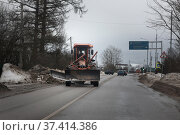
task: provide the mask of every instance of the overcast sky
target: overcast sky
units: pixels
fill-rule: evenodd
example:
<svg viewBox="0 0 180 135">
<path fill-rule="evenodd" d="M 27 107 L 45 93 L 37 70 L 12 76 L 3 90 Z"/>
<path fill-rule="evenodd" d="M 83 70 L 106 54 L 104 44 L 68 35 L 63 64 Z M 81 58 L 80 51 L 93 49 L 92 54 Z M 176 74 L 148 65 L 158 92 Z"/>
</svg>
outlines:
<svg viewBox="0 0 180 135">
<path fill-rule="evenodd" d="M 99 63 L 101 63 L 101 55 L 103 50 L 110 45 L 116 46 L 122 50 L 123 59 L 123 63 L 128 63 L 129 59 L 132 63 L 143 64 L 146 59 L 146 51 L 129 51 L 129 41 L 134 40 L 145 40 L 145 39 L 150 41 L 155 40 L 155 35 L 156 31 L 147 27 L 147 20 L 154 17 L 146 12 L 151 10 L 148 8 L 146 0 L 84 0 L 84 3 L 88 11 L 81 19 L 78 14 L 71 13 L 68 21 L 65 26 L 65 30 L 68 37 L 72 37 L 74 43 L 89 43 L 94 45 L 94 49 L 99 52 L 98 57 Z M 165 50 L 169 46 L 167 41 L 168 37 L 163 30 L 158 30 L 158 40 L 163 40 Z M 154 57 L 154 52 L 152 52 Z M 151 0 L 148 1 L 151 2 Z"/>
</svg>

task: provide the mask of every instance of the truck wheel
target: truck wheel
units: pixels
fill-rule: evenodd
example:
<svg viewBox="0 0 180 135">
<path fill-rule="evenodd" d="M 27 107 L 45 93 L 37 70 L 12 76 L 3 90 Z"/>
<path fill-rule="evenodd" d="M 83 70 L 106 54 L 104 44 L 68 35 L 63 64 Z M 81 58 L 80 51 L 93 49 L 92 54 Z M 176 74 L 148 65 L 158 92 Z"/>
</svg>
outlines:
<svg viewBox="0 0 180 135">
<path fill-rule="evenodd" d="M 93 83 L 95 82 L 91 81 L 90 84 L 93 85 L 95 85 Z"/>
<path fill-rule="evenodd" d="M 96 82 L 93 82 L 94 87 L 98 87 L 99 85 L 99 81 L 94 81 Z"/>
<path fill-rule="evenodd" d="M 66 86 L 71 86 L 71 81 L 66 81 Z"/>
</svg>

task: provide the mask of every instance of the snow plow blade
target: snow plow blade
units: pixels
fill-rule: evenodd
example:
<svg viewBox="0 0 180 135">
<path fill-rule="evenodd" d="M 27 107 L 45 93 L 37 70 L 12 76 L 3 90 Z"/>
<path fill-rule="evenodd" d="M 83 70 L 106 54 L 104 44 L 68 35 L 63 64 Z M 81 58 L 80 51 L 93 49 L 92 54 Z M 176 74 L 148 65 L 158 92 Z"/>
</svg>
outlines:
<svg viewBox="0 0 180 135">
<path fill-rule="evenodd" d="M 54 77 L 61 78 L 61 79 L 65 79 L 65 73 L 59 72 L 55 70 L 50 70 L 50 74 Z"/>
<path fill-rule="evenodd" d="M 65 70 L 65 77 L 67 80 L 71 80 L 74 79 L 78 81 L 99 81 L 100 79 L 100 70 Z"/>
</svg>

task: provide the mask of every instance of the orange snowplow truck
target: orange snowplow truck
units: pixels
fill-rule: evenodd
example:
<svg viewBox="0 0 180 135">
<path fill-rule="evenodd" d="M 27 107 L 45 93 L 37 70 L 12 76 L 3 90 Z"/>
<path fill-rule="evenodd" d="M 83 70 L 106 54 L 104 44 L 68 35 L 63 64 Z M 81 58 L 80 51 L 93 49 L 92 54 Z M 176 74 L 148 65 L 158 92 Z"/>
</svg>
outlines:
<svg viewBox="0 0 180 135">
<path fill-rule="evenodd" d="M 100 71 L 97 67 L 96 63 L 94 59 L 97 54 L 97 51 L 95 54 L 93 50 L 93 45 L 89 44 L 74 44 L 74 45 L 73 49 L 71 53 L 73 54 L 73 60 L 70 64 L 65 71 L 66 85 L 67 86 L 71 86 L 72 81 L 73 82 L 78 83 L 83 83 L 87 81 L 88 81 L 93 85 L 96 87 L 98 87 L 100 78 Z"/>
</svg>

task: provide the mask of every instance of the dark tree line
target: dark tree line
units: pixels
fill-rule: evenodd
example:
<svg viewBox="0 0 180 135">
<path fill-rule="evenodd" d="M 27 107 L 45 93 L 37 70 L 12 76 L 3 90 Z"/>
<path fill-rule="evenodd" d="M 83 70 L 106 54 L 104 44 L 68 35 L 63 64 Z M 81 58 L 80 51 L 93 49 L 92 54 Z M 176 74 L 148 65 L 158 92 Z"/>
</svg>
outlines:
<svg viewBox="0 0 180 135">
<path fill-rule="evenodd" d="M 154 11 L 153 14 L 157 17 L 154 19 L 152 19 L 148 21 L 151 25 L 153 27 L 162 27 L 168 30 L 170 31 L 168 32 L 172 32 L 173 36 L 173 45 L 171 49 L 169 48 L 167 51 L 168 56 L 167 57 L 164 62 L 164 73 L 176 72 L 180 72 L 180 0 L 153 0 L 154 4 L 152 6 L 152 4 L 148 6 Z"/>
<path fill-rule="evenodd" d="M 19 8 L 15 9 L 9 9 L 3 4 L 0 5 L 0 50 L 0 63 L 1 65 L 8 62 L 17 65 L 22 66 L 22 68 L 27 69 L 37 64 L 41 64 L 53 68 L 59 68 L 64 69 L 70 60 L 70 55 L 67 49 L 66 38 L 64 30 L 64 25 L 68 17 L 68 13 L 72 10 L 81 15 L 86 12 L 82 0 L 10 0 L 9 2 L 10 4 L 19 5 Z"/>
</svg>

